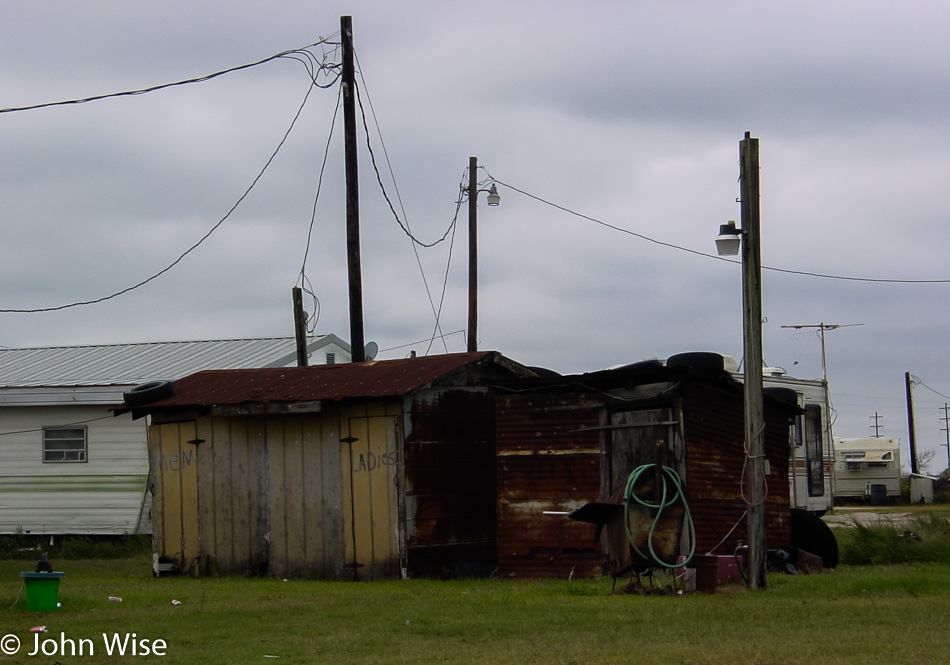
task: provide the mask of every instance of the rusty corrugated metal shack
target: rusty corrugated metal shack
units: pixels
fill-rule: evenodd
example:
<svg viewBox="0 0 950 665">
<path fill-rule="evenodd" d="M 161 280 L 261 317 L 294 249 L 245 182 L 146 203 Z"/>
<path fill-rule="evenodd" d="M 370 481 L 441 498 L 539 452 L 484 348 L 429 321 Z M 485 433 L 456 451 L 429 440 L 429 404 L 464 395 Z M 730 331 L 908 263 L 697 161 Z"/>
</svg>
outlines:
<svg viewBox="0 0 950 665">
<path fill-rule="evenodd" d="M 153 479 L 154 549 L 157 565 L 190 574 L 270 574 L 358 580 L 393 578 L 405 575 L 441 575 L 471 564 L 494 567 L 496 556 L 496 490 L 494 398 L 489 385 L 514 377 L 533 376 L 533 372 L 493 351 L 339 365 L 199 372 L 172 383 L 172 395 L 130 408 L 135 416 L 152 415 L 149 447 Z"/>
<path fill-rule="evenodd" d="M 682 477 L 696 530 L 696 553 L 732 554 L 740 540 L 746 542 L 745 502 L 741 489 L 744 460 L 743 387 L 722 370 L 684 366 L 668 367 L 657 361 L 648 361 L 623 368 L 579 375 L 517 380 L 497 395 L 496 440 L 498 463 L 498 573 L 507 577 L 595 577 L 604 571 L 605 554 L 591 524 L 572 520 L 543 511 L 573 511 L 590 502 L 602 502 L 624 488 L 631 470 L 656 461 L 656 441 L 664 441 L 663 462 Z M 770 548 L 789 546 L 789 420 L 796 407 L 767 397 L 765 447 L 770 468 L 766 506 L 767 535 Z"/>
</svg>

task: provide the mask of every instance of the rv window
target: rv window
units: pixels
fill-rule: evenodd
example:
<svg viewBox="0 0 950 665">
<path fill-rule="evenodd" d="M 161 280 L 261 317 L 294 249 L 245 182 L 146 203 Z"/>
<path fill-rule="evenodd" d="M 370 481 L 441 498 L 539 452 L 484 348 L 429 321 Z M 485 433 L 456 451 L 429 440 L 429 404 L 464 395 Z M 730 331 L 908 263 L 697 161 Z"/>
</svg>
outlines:
<svg viewBox="0 0 950 665">
<path fill-rule="evenodd" d="M 806 404 L 805 409 L 805 448 L 807 468 L 808 492 L 809 496 L 824 496 L 823 440 L 821 407 L 814 404 Z"/>
<path fill-rule="evenodd" d="M 846 469 L 849 471 L 860 471 L 863 466 L 863 462 L 856 462 L 850 461 L 846 463 Z"/>
<path fill-rule="evenodd" d="M 85 428 L 49 428 L 44 430 L 43 453 L 43 462 L 58 463 L 87 462 L 87 433 Z"/>
</svg>

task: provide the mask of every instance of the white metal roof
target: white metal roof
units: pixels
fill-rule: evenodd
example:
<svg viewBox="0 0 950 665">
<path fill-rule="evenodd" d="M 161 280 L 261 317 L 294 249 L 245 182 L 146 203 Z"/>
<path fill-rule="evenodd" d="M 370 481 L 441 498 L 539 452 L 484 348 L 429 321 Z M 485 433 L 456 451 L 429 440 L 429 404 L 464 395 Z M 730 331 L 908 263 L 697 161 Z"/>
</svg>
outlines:
<svg viewBox="0 0 950 665">
<path fill-rule="evenodd" d="M 261 338 L 72 346 L 24 348 L 0 348 L 0 388 L 133 385 L 155 380 L 174 380 L 204 369 L 236 369 L 260 367 L 277 367 L 296 364 L 296 341 L 291 337 Z M 328 334 L 316 338 L 308 344 L 309 353 L 332 344 L 348 352 L 350 346 L 334 335 Z"/>
</svg>

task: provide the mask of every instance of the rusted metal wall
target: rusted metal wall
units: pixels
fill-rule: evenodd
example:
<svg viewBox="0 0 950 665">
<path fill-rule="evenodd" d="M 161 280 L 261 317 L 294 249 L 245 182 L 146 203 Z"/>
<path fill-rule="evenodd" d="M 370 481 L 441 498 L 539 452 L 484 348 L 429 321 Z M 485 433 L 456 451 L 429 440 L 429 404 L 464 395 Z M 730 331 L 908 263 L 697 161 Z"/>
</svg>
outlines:
<svg viewBox="0 0 950 665">
<path fill-rule="evenodd" d="M 741 394 L 694 387 L 684 392 L 683 406 L 687 447 L 685 480 L 697 536 L 697 553 L 703 553 L 732 554 L 740 541 L 747 542 L 745 511 L 747 507 L 742 486 L 744 459 L 744 408 Z M 770 468 L 765 514 L 768 547 L 787 547 L 789 543 L 788 431 L 787 416 L 780 407 L 767 404 L 765 414 L 765 449 Z"/>
<path fill-rule="evenodd" d="M 600 443 L 605 411 L 601 402 L 579 393 L 561 394 L 509 394 L 498 397 L 496 442 L 498 486 L 498 574 L 505 577 L 592 577 L 600 574 L 603 558 L 595 527 L 590 524 L 573 521 L 564 516 L 544 515 L 544 511 L 569 511 L 598 500 L 600 495 Z"/>
<path fill-rule="evenodd" d="M 410 414 L 406 426 L 404 465 L 405 489 L 405 513 L 408 571 L 410 575 L 432 576 L 489 574 L 496 565 L 496 515 L 495 424 L 494 398 L 488 391 L 456 390 L 429 390 L 414 397 L 409 405 Z"/>
<path fill-rule="evenodd" d="M 732 553 L 740 540 L 747 541 L 742 482 L 745 457 L 743 446 L 744 418 L 741 386 L 714 381 L 681 380 L 674 390 L 666 389 L 639 400 L 611 398 L 610 393 L 630 389 L 629 376 L 613 385 L 598 384 L 599 393 L 571 392 L 560 386 L 498 397 L 497 419 L 499 572 L 504 575 L 526 577 L 559 576 L 594 576 L 601 573 L 603 560 L 600 545 L 593 542 L 593 525 L 542 515 L 544 510 L 569 510 L 606 499 L 624 488 L 628 475 L 640 465 L 656 463 L 656 442 L 662 440 L 664 464 L 680 473 L 696 530 L 696 552 Z M 765 447 L 771 469 L 765 509 L 769 547 L 789 546 L 788 411 L 770 402 L 766 407 Z"/>
</svg>

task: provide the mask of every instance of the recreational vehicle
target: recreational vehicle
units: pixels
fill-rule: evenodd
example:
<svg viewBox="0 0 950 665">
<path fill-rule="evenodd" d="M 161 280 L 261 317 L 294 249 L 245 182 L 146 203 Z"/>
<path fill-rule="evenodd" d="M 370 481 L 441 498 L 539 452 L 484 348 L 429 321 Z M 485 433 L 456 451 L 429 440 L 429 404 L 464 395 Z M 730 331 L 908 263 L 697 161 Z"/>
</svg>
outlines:
<svg viewBox="0 0 950 665">
<path fill-rule="evenodd" d="M 898 439 L 890 438 L 865 437 L 857 438 L 835 439 L 835 498 L 854 500 L 883 500 L 887 497 L 896 497 L 900 495 L 900 443 Z"/>
<path fill-rule="evenodd" d="M 833 495 L 833 471 L 834 455 L 830 401 L 827 394 L 825 382 L 820 379 L 805 379 L 788 376 L 784 369 L 766 366 L 763 370 L 763 382 L 764 392 L 791 402 L 803 410 L 802 414 L 796 416 L 790 429 L 790 453 L 789 476 L 791 507 L 822 515 L 832 507 Z M 737 380 L 742 381 L 743 377 L 734 358 L 724 356 L 724 366 Z"/>
</svg>

